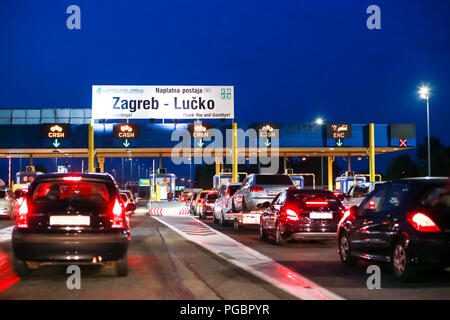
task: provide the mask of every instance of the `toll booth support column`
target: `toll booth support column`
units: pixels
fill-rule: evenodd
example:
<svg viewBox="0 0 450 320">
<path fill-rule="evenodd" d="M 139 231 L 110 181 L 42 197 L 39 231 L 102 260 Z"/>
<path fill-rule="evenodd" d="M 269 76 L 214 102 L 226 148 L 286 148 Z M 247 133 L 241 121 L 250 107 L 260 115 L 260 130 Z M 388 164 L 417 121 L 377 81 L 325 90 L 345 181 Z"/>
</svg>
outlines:
<svg viewBox="0 0 450 320">
<path fill-rule="evenodd" d="M 29 165 L 32 166 L 33 166 L 33 156 L 31 153 L 29 156 Z"/>
<path fill-rule="evenodd" d="M 374 123 L 370 123 L 369 126 L 369 166 L 370 182 L 374 182 L 375 180 L 375 146 L 374 127 Z"/>
<path fill-rule="evenodd" d="M 349 172 L 352 171 L 351 168 L 351 156 L 349 153 L 347 158 L 348 160 L 348 167 L 347 171 Z"/>
<path fill-rule="evenodd" d="M 232 125 L 232 160 L 233 158 L 232 165 L 232 180 L 234 183 L 238 182 L 238 163 L 237 144 L 237 123 L 233 122 Z"/>
<path fill-rule="evenodd" d="M 217 175 L 220 174 L 221 170 L 221 162 L 219 157 L 216 157 L 215 159 L 216 173 Z"/>
<path fill-rule="evenodd" d="M 98 160 L 99 165 L 100 169 L 100 172 L 103 173 L 104 173 L 104 166 L 105 158 L 103 157 L 99 157 Z"/>
<path fill-rule="evenodd" d="M 334 157 L 332 156 L 328 156 L 328 190 L 332 191 L 333 189 L 333 165 Z"/>
<path fill-rule="evenodd" d="M 160 154 L 159 157 L 159 169 L 163 168 L 162 167 L 162 154 Z"/>
<path fill-rule="evenodd" d="M 91 120 L 88 131 L 88 172 L 92 173 L 95 171 L 94 164 L 94 159 L 95 155 L 94 150 L 94 130 L 93 121 Z"/>
</svg>

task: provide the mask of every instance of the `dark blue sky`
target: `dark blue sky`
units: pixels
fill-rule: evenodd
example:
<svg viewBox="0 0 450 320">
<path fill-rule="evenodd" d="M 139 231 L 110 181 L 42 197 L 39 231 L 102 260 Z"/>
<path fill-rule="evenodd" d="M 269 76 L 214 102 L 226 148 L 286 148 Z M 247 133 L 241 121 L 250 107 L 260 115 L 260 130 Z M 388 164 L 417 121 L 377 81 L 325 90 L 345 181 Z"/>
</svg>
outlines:
<svg viewBox="0 0 450 320">
<path fill-rule="evenodd" d="M 235 113 L 237 122 L 255 121 L 255 113 L 260 121 L 308 122 L 320 115 L 330 122 L 367 123 L 416 123 L 418 142 L 423 141 L 426 128 L 425 103 L 417 97 L 417 87 L 424 82 L 432 86 L 431 113 L 432 135 L 439 136 L 445 144 L 450 144 L 447 127 L 450 116 L 450 0 L 411 0 L 279 1 L 175 1 L 104 1 L 60 0 L 46 1 L 0 0 L 0 107 L 91 107 L 91 84 L 150 84 L 235 85 Z M 81 30 L 71 31 L 66 28 L 66 7 L 75 3 L 81 7 Z M 366 25 L 366 9 L 371 3 L 381 7 L 381 30 L 367 30 Z"/>
</svg>

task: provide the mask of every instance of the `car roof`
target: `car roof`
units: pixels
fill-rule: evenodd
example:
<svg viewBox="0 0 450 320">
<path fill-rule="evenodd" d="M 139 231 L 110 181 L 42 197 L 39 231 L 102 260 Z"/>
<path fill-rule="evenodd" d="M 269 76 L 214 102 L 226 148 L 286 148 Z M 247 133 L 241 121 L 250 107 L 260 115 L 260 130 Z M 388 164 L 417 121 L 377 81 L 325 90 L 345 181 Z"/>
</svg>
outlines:
<svg viewBox="0 0 450 320">
<path fill-rule="evenodd" d="M 449 183 L 450 181 L 448 177 L 415 177 L 413 178 L 403 178 L 390 181 L 390 183 L 398 182 L 417 183 L 423 184 L 430 183 Z"/>
</svg>

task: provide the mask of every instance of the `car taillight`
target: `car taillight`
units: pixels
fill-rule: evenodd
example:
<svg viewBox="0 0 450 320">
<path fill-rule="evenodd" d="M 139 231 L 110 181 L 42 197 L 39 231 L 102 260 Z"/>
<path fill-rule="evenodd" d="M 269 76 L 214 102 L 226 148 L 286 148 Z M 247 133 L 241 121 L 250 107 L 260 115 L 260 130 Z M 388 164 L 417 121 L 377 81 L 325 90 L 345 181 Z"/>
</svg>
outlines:
<svg viewBox="0 0 450 320">
<path fill-rule="evenodd" d="M 349 209 L 345 211 L 344 210 L 343 215 L 341 219 L 338 224 L 338 228 L 342 225 L 345 220 L 351 215 L 351 213 L 350 209 Z"/>
<path fill-rule="evenodd" d="M 287 189 L 289 190 L 295 190 L 298 188 L 294 186 L 292 186 Z"/>
<path fill-rule="evenodd" d="M 28 201 L 25 199 L 19 209 L 19 213 L 17 217 L 17 221 L 16 226 L 18 228 L 27 228 L 29 227 L 28 222 L 28 214 L 29 210 L 28 205 Z"/>
<path fill-rule="evenodd" d="M 123 228 L 125 227 L 125 223 L 124 218 L 123 209 L 118 199 L 116 197 L 112 211 L 113 218 L 112 223 L 112 228 Z"/>
<path fill-rule="evenodd" d="M 434 221 L 424 213 L 416 212 L 417 213 L 413 213 L 408 216 L 408 220 L 411 224 L 417 231 L 428 232 L 441 232 L 440 228 L 436 225 Z"/>
<path fill-rule="evenodd" d="M 295 221 L 299 220 L 299 218 L 297 214 L 294 210 L 288 209 L 286 211 L 286 217 L 288 220 Z"/>
<path fill-rule="evenodd" d="M 259 192 L 264 191 L 264 188 L 260 186 L 252 186 L 250 189 L 251 192 Z"/>
<path fill-rule="evenodd" d="M 375 201 L 371 200 L 369 202 L 369 209 L 374 210 L 372 209 L 376 209 L 376 206 Z"/>
</svg>

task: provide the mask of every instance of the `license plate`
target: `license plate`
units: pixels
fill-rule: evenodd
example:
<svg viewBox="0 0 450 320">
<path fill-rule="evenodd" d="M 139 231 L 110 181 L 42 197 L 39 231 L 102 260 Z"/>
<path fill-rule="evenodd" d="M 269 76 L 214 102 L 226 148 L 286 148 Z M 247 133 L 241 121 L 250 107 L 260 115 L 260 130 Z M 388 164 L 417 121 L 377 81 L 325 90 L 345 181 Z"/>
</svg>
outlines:
<svg viewBox="0 0 450 320">
<path fill-rule="evenodd" d="M 55 225 L 74 226 L 86 226 L 90 225 L 90 217 L 88 216 L 83 216 L 80 215 L 76 216 L 50 216 L 50 225 Z"/>
<path fill-rule="evenodd" d="M 333 216 L 332 212 L 310 212 L 310 218 L 313 219 L 332 219 L 333 217 Z"/>
<path fill-rule="evenodd" d="M 271 196 L 275 196 L 281 191 L 270 191 L 267 193 Z"/>
<path fill-rule="evenodd" d="M 244 223 L 242 224 L 259 224 L 260 220 L 259 222 L 259 216 L 243 216 L 242 222 Z"/>
</svg>

